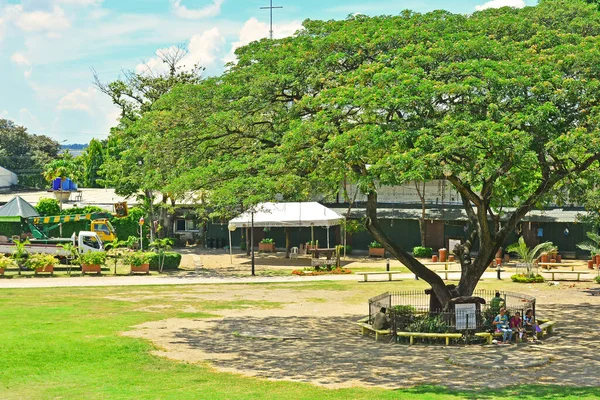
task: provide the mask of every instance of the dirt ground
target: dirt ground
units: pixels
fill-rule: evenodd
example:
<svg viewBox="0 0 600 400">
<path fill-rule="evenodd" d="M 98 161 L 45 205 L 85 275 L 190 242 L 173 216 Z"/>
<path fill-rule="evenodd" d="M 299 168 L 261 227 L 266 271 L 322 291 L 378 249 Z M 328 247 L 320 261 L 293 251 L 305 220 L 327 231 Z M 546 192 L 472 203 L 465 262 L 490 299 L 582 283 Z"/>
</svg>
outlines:
<svg viewBox="0 0 600 400">
<path fill-rule="evenodd" d="M 251 307 L 218 310 L 222 317 L 209 319 L 172 319 L 141 324 L 125 335 L 148 339 L 156 346 L 155 355 L 186 362 L 207 362 L 217 370 L 276 380 L 301 381 L 332 388 L 351 387 L 355 386 L 393 388 L 430 384 L 462 389 L 486 387 L 493 388 L 518 384 L 547 383 L 579 386 L 598 386 L 596 372 L 600 367 L 600 329 L 596 317 L 600 311 L 600 296 L 591 296 L 581 291 L 587 284 L 563 284 L 556 289 L 531 292 L 524 284 L 521 292 L 537 296 L 537 315 L 558 321 L 554 334 L 537 344 L 529 343 L 509 346 L 461 345 L 450 346 L 417 344 L 413 346 L 377 342 L 371 337 L 362 337 L 355 321 L 366 314 L 366 302 L 358 304 L 352 291 L 309 290 L 289 290 L 280 285 L 256 285 L 198 286 L 185 294 L 201 301 L 242 299 L 262 302 L 275 301 L 282 303 L 283 307 L 270 309 Z M 238 268 L 248 271 L 244 263 L 231 265 L 228 254 L 200 255 L 203 268 L 218 274 Z M 260 266 L 266 269 L 294 267 L 287 265 L 290 260 L 272 260 L 268 257 L 260 257 Z"/>
</svg>

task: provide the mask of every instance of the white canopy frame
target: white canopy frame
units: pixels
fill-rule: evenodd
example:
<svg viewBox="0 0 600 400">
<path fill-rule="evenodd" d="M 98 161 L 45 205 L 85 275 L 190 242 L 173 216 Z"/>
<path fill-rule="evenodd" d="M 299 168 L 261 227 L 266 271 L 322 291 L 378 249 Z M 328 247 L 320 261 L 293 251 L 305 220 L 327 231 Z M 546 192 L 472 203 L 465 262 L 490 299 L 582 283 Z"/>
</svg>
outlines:
<svg viewBox="0 0 600 400">
<path fill-rule="evenodd" d="M 229 231 L 229 238 L 230 256 L 232 260 L 231 239 L 231 233 L 238 228 L 257 227 L 311 227 L 311 240 L 314 241 L 314 234 L 313 230 L 314 226 L 327 227 L 327 247 L 329 247 L 330 240 L 329 235 L 329 227 L 342 224 L 345 217 L 317 202 L 280 202 L 280 203 L 268 202 L 258 204 L 250 210 L 229 221 L 228 225 Z"/>
</svg>

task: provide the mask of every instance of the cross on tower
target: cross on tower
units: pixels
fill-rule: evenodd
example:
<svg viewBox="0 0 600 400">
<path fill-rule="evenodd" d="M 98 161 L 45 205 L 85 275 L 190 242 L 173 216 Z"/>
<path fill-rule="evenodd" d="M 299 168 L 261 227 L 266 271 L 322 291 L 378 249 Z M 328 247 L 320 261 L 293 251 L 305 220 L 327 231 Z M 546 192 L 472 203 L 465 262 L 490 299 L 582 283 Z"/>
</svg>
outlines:
<svg viewBox="0 0 600 400">
<path fill-rule="evenodd" d="M 269 30 L 270 35 L 270 39 L 273 39 L 273 9 L 280 9 L 284 7 L 280 6 L 273 6 L 273 0 L 270 0 L 270 6 L 266 7 L 259 7 L 262 9 L 269 9 L 270 11 L 270 32 Z"/>
</svg>

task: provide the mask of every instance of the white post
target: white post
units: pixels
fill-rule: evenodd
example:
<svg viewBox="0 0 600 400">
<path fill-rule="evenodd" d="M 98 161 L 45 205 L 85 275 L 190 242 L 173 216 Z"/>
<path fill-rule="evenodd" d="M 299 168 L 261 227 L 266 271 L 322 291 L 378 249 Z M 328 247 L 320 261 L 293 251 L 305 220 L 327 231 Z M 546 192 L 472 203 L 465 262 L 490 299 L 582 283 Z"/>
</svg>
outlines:
<svg viewBox="0 0 600 400">
<path fill-rule="evenodd" d="M 230 263 L 233 264 L 232 253 L 232 246 L 231 241 L 232 243 L 231 236 L 231 232 L 233 232 L 229 229 L 228 228 L 229 234 L 229 242 L 230 258 Z"/>
<path fill-rule="evenodd" d="M 330 248 L 330 241 L 329 230 L 329 226 L 327 226 L 327 248 Z"/>
</svg>

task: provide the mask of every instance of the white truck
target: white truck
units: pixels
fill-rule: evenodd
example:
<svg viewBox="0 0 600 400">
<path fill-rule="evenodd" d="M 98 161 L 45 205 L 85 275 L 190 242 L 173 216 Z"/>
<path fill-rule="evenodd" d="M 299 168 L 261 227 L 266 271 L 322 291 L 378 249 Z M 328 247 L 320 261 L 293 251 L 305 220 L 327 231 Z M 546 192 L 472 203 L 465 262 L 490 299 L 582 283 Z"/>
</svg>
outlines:
<svg viewBox="0 0 600 400">
<path fill-rule="evenodd" d="M 60 238 L 38 239 L 30 239 L 30 243 L 25 246 L 29 254 L 42 253 L 55 255 L 61 258 L 68 258 L 71 254 L 59 245 L 66 243 L 71 243 L 78 248 L 80 254 L 105 250 L 102 241 L 96 232 L 84 231 L 80 231 L 78 235 L 74 233 L 70 239 Z M 5 242 L 0 242 L 0 254 L 5 254 L 9 255 L 13 253 L 15 249 L 15 243 L 9 240 Z"/>
</svg>

